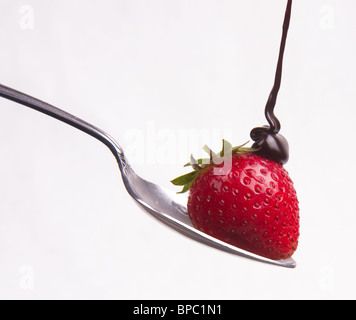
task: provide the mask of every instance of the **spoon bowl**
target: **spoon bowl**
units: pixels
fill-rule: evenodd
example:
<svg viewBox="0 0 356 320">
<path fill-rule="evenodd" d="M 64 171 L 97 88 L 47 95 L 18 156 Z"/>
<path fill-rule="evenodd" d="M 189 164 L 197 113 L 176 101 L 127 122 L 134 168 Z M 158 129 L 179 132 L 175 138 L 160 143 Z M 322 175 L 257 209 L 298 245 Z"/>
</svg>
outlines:
<svg viewBox="0 0 356 320">
<path fill-rule="evenodd" d="M 117 160 L 125 187 L 129 194 L 144 211 L 165 225 L 185 236 L 203 244 L 243 258 L 278 266 L 289 268 L 296 268 L 296 262 L 291 258 L 284 260 L 275 261 L 246 251 L 212 237 L 194 228 L 188 216 L 187 209 L 185 205 L 180 204 L 181 200 L 180 196 L 153 183 L 145 180 L 136 174 L 130 165 L 121 147 L 112 137 L 102 130 L 60 109 L 40 100 L 0 84 L 0 96 L 45 114 L 70 125 L 90 135 L 105 144 L 111 151 Z"/>
</svg>

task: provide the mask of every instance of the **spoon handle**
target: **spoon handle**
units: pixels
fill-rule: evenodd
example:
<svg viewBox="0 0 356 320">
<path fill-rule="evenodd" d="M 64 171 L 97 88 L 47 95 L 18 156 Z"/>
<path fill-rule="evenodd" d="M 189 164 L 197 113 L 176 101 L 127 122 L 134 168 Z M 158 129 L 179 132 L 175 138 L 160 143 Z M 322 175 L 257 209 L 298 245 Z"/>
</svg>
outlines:
<svg viewBox="0 0 356 320">
<path fill-rule="evenodd" d="M 123 161 L 124 159 L 123 151 L 119 144 L 109 135 L 100 129 L 77 117 L 60 109 L 38 99 L 13 89 L 0 84 L 0 96 L 7 99 L 18 103 L 47 115 L 61 121 L 82 131 L 88 134 L 97 139 L 103 143 L 109 148 L 116 158 L 121 170 L 124 165 Z"/>
</svg>

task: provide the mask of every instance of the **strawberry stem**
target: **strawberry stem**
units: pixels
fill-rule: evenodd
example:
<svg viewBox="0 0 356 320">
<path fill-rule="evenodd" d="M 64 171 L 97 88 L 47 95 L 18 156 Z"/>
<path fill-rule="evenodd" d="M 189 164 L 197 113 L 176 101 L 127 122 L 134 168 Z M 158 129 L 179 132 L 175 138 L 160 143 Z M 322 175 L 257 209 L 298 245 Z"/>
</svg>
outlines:
<svg viewBox="0 0 356 320">
<path fill-rule="evenodd" d="M 212 167 L 212 166 L 221 164 L 228 159 L 237 154 L 250 153 L 258 151 L 259 149 L 245 147 L 246 143 L 240 146 L 234 147 L 227 141 L 223 139 L 223 145 L 222 149 L 218 154 L 213 152 L 206 144 L 202 149 L 209 154 L 210 158 L 208 159 L 204 158 L 200 159 L 195 159 L 192 154 L 189 164 L 188 162 L 184 167 L 192 167 L 194 171 L 179 177 L 171 181 L 171 183 L 177 186 L 183 186 L 182 191 L 177 193 L 184 193 L 188 191 L 194 182 L 199 176 L 203 172 L 208 168 Z"/>
</svg>

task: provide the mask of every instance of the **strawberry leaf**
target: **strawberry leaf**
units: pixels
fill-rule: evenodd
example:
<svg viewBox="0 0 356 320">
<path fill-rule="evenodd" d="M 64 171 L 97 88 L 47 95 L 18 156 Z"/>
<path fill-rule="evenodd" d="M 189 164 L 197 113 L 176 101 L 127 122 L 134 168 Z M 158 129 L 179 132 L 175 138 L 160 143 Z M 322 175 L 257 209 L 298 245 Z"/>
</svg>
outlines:
<svg viewBox="0 0 356 320">
<path fill-rule="evenodd" d="M 198 177 L 199 173 L 199 171 L 194 171 L 179 177 L 171 181 L 171 183 L 177 186 L 184 186 L 191 183 L 192 182 Z"/>
<path fill-rule="evenodd" d="M 202 165 L 210 164 L 210 159 L 204 158 L 202 159 L 197 159 L 195 164 Z M 184 167 L 193 166 L 193 163 L 190 162 L 186 164 L 185 163 Z"/>
<path fill-rule="evenodd" d="M 233 149 L 231 143 L 227 142 L 229 141 L 223 140 L 222 152 L 221 150 L 220 155 L 221 157 L 225 157 L 225 155 L 230 156 L 232 155 L 232 151 Z"/>
<path fill-rule="evenodd" d="M 190 158 L 191 159 L 190 163 L 191 163 L 192 168 L 197 171 L 201 169 L 202 169 L 197 162 L 197 161 L 193 156 L 192 154 Z"/>
<path fill-rule="evenodd" d="M 179 192 L 178 193 L 178 194 L 182 194 L 188 192 L 195 180 L 194 180 L 189 183 L 185 185 L 184 185 L 183 189 Z"/>
</svg>

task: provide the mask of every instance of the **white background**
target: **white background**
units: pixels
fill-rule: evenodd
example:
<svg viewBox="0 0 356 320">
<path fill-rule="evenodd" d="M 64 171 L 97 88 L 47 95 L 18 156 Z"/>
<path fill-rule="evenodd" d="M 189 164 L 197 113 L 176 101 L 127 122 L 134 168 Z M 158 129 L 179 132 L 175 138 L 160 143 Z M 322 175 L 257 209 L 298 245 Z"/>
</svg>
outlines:
<svg viewBox="0 0 356 320">
<path fill-rule="evenodd" d="M 298 264 L 296 269 L 290 270 L 245 260 L 201 245 L 183 237 L 158 223 L 139 209 L 124 189 L 119 170 L 109 150 L 94 139 L 64 124 L 4 99 L 0 100 L 0 298 L 33 299 L 95 298 L 124 299 L 355 299 L 355 229 L 356 225 L 354 124 L 356 115 L 356 25 L 354 0 L 295 0 L 285 59 L 283 82 L 276 110 L 282 124 L 282 132 L 289 140 L 292 155 L 286 167 L 295 183 L 300 202 L 301 226 L 300 246 L 294 257 Z M 136 171 L 147 179 L 171 188 L 169 180 L 185 172 L 183 166 L 191 152 L 199 156 L 202 145 L 208 143 L 217 149 L 222 138 L 228 138 L 236 145 L 248 141 L 251 128 L 264 124 L 264 106 L 273 83 L 286 0 L 105 0 L 101 1 L 67 0 L 1 0 L 0 5 L 0 82 L 60 107 L 100 127 L 115 137 L 122 146 Z"/>
</svg>

